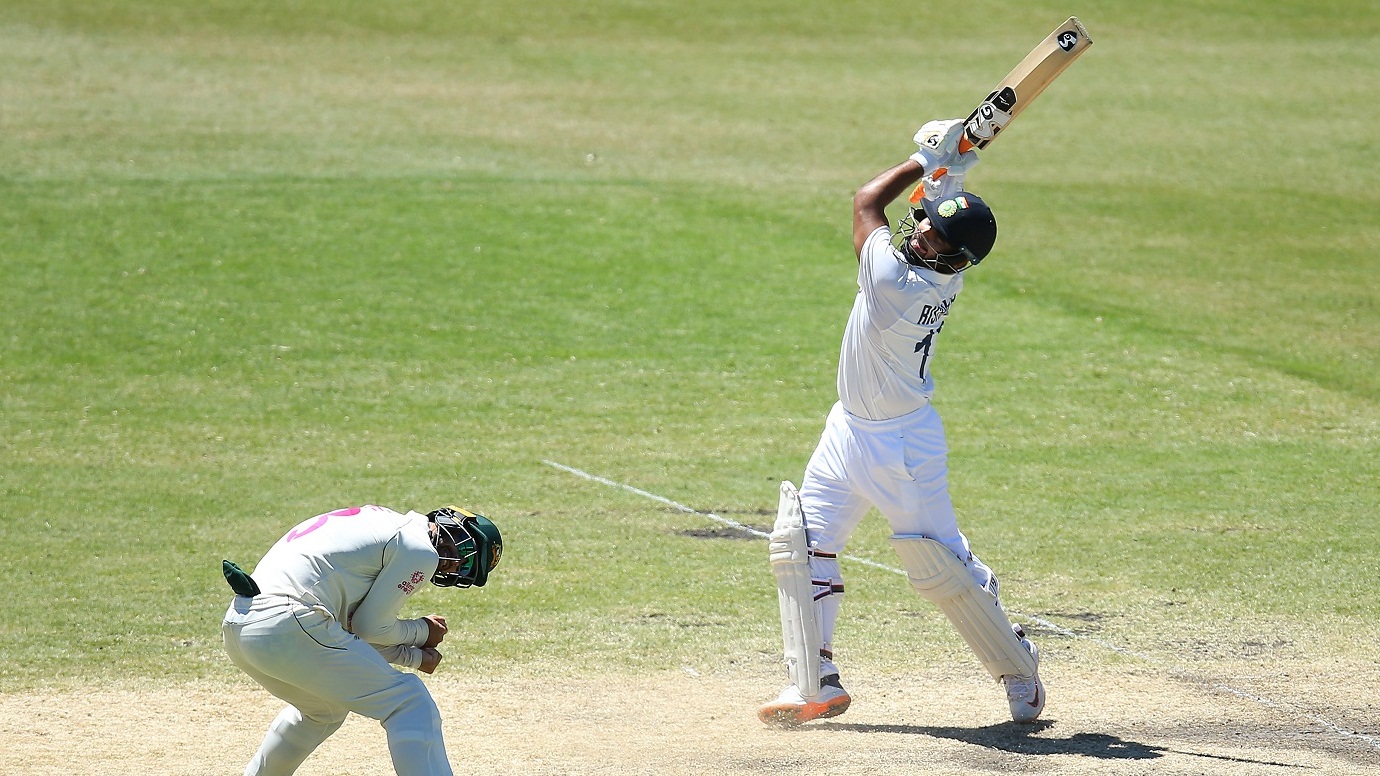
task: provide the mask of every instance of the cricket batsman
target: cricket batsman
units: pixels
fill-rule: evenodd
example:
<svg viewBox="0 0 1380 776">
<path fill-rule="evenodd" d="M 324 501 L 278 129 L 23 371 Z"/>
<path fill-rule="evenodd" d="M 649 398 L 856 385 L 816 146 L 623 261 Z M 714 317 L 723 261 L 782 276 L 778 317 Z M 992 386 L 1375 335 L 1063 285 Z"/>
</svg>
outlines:
<svg viewBox="0 0 1380 776">
<path fill-rule="evenodd" d="M 789 482 L 782 482 L 778 517 L 768 546 L 778 588 L 786 668 L 790 682 L 777 699 L 759 708 L 759 718 L 768 725 L 791 726 L 844 713 L 851 703 L 834 661 L 833 635 L 845 586 L 837 558 L 862 518 L 874 505 L 891 524 L 891 541 L 916 592 L 944 613 L 994 679 L 1004 685 L 1012 720 L 1024 723 L 1038 718 L 1047 700 L 1038 671 L 1038 651 L 1019 626 L 1012 626 L 999 601 L 997 577 L 972 551 L 958 525 L 948 489 L 946 434 L 930 399 L 935 389 L 931 369 L 946 319 L 963 286 L 965 273 L 989 255 L 997 235 L 996 219 L 982 198 L 963 190 L 963 176 L 978 162 L 976 150 L 959 151 L 963 120 L 927 122 L 914 137 L 920 149 L 907 160 L 877 175 L 855 193 L 853 215 L 858 290 L 844 333 L 837 374 L 838 397 L 797 491 Z M 925 195 L 892 232 L 884 208 L 920 183 Z"/>
<path fill-rule="evenodd" d="M 403 604 L 428 581 L 440 587 L 483 587 L 502 556 L 502 538 L 489 518 L 455 507 L 443 507 L 425 515 L 369 505 L 327 512 L 298 524 L 269 549 L 250 576 L 229 560 L 223 563 L 225 576 L 236 594 L 225 615 L 222 628 L 225 649 L 232 662 L 287 705 L 273 721 L 257 753 L 244 769 L 245 776 L 289 776 L 353 712 L 381 721 L 398 776 L 453 776 L 442 737 L 441 716 L 426 686 L 416 674 L 398 671 L 390 663 L 431 674 L 443 658 L 437 648 L 449 631 L 445 617 L 433 615 L 407 620 L 397 618 Z"/>
</svg>

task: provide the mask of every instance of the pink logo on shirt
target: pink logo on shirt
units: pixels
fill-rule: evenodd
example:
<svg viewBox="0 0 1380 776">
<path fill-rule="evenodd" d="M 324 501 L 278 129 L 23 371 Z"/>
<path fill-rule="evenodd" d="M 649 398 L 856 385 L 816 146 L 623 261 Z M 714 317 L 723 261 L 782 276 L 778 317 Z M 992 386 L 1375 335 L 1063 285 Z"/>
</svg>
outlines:
<svg viewBox="0 0 1380 776">
<path fill-rule="evenodd" d="M 399 583 L 398 588 L 408 595 L 411 595 L 426 578 L 424 574 L 418 571 L 414 571 L 409 580 Z"/>
<path fill-rule="evenodd" d="M 362 511 L 362 507 L 350 507 L 341 509 L 318 516 L 310 525 L 300 529 L 296 528 L 289 532 L 284 540 L 289 542 L 306 535 L 316 530 L 322 526 L 332 517 L 357 515 Z"/>
</svg>

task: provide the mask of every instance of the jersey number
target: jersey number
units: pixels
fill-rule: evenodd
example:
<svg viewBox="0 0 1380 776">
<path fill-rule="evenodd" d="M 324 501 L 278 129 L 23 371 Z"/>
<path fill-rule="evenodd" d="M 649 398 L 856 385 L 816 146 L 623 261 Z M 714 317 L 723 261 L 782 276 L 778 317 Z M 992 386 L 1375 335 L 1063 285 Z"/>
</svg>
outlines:
<svg viewBox="0 0 1380 776">
<path fill-rule="evenodd" d="M 922 340 L 916 343 L 914 353 L 923 353 L 919 369 L 919 377 L 923 379 L 926 377 L 926 372 L 931 353 L 933 342 L 936 335 L 941 331 L 944 324 L 942 322 L 935 330 L 931 332 Z"/>
</svg>

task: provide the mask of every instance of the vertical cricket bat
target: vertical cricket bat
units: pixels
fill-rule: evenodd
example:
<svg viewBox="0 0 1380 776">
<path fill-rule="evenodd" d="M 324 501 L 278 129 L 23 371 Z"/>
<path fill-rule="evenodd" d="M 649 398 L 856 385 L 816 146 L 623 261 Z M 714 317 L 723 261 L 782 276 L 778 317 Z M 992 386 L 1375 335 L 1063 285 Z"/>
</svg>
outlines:
<svg viewBox="0 0 1380 776">
<path fill-rule="evenodd" d="M 959 147 L 960 154 L 976 147 L 984 150 L 1059 75 L 1093 43 L 1079 18 L 1071 17 L 1053 31 L 998 83 L 996 87 L 966 119 Z M 918 203 L 923 195 L 923 184 L 911 196 L 911 204 Z M 941 167 L 931 176 L 937 180 L 947 171 Z"/>
</svg>

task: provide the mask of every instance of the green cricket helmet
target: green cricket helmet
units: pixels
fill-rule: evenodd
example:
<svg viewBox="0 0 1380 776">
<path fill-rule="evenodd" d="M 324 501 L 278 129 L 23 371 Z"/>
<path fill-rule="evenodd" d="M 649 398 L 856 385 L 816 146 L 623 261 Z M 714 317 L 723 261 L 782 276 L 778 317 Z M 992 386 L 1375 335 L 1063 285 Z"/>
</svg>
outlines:
<svg viewBox="0 0 1380 776">
<path fill-rule="evenodd" d="M 501 535 L 496 525 L 485 516 L 452 505 L 437 509 L 427 514 L 428 520 L 437 527 L 432 534 L 432 545 L 437 550 L 442 565 L 453 560 L 457 565 L 453 570 L 437 571 L 431 578 L 432 583 L 441 587 L 485 586 L 489 574 L 500 562 L 503 546 Z"/>
</svg>

